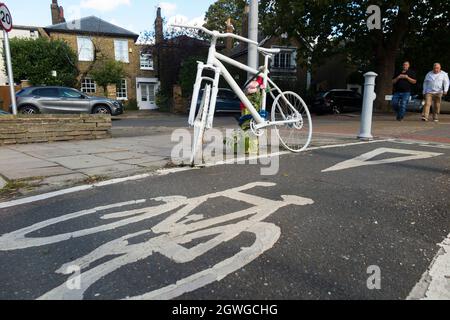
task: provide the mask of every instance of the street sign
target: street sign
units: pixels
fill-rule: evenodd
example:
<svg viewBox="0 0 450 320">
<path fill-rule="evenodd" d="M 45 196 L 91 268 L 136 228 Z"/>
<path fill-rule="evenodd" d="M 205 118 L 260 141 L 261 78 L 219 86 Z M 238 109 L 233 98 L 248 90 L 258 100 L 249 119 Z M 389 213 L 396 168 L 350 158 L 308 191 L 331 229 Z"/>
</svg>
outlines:
<svg viewBox="0 0 450 320">
<path fill-rule="evenodd" d="M 14 115 L 17 115 L 17 106 L 15 92 L 13 72 L 12 65 L 11 54 L 9 41 L 9 37 L 8 33 L 12 30 L 13 26 L 12 20 L 12 16 L 8 8 L 5 3 L 0 3 L 0 27 L 2 28 L 4 37 L 4 42 L 6 62 L 6 67 L 8 75 L 10 89 L 11 101 L 12 110 Z"/>
<path fill-rule="evenodd" d="M 5 3 L 0 3 L 0 24 L 3 30 L 7 31 L 5 32 L 9 32 L 12 30 L 13 26 L 12 20 L 12 16 L 8 8 Z"/>
</svg>

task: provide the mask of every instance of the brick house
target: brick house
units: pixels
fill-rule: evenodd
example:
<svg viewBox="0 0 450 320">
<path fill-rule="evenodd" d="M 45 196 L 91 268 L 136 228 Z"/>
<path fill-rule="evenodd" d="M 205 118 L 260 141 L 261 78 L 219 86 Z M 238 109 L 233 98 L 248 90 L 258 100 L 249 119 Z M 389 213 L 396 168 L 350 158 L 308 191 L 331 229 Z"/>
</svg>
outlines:
<svg viewBox="0 0 450 320">
<path fill-rule="evenodd" d="M 109 86 L 107 94 L 109 97 L 125 101 L 136 100 L 140 110 L 157 109 L 156 100 L 156 95 L 159 89 L 159 83 L 153 63 L 152 54 L 144 52 L 144 47 L 136 43 L 139 35 L 94 16 L 85 17 L 78 20 L 66 22 L 63 9 L 58 4 L 57 0 L 53 0 L 51 5 L 52 19 L 52 25 L 43 28 L 44 35 L 52 39 L 64 40 L 78 53 L 79 89 L 89 95 L 104 95 L 103 89 L 95 84 L 89 74 L 98 59 L 110 59 L 122 62 L 124 66 L 125 76 L 120 86 Z"/>
</svg>

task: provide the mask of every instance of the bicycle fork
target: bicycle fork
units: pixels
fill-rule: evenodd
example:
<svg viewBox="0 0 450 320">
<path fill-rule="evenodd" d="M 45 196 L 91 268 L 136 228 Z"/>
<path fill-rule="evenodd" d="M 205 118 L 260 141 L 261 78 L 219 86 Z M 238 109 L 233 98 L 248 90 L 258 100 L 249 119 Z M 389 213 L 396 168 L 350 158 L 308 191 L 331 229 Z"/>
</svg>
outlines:
<svg viewBox="0 0 450 320">
<path fill-rule="evenodd" d="M 220 74 L 220 69 L 212 65 L 201 63 L 203 62 L 198 62 L 198 68 L 196 77 L 196 81 L 194 85 L 193 96 L 191 103 L 190 113 L 189 118 L 189 125 L 194 127 L 195 121 L 197 108 L 199 95 L 203 81 L 210 81 L 212 84 L 212 90 L 209 103 L 207 102 L 209 106 L 209 110 L 207 112 L 207 118 L 206 129 L 211 129 L 213 126 L 214 116 L 216 108 L 217 97 L 219 89 Z M 213 78 L 203 76 L 204 69 L 214 71 L 215 74 Z"/>
</svg>

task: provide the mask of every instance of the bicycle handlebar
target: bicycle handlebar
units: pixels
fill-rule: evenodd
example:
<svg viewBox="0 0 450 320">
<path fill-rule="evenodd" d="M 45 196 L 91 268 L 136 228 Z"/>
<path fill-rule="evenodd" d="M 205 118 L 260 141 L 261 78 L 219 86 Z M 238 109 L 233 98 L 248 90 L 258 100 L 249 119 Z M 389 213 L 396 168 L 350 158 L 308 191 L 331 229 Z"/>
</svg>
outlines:
<svg viewBox="0 0 450 320">
<path fill-rule="evenodd" d="M 196 29 L 217 38 L 228 38 L 226 37 L 234 38 L 239 41 L 246 42 L 254 45 L 259 46 L 259 43 L 241 36 L 231 33 L 221 33 L 217 31 L 211 31 L 206 28 L 202 26 L 198 26 L 178 25 L 170 25 L 173 27 L 183 28 L 192 29 Z"/>
</svg>

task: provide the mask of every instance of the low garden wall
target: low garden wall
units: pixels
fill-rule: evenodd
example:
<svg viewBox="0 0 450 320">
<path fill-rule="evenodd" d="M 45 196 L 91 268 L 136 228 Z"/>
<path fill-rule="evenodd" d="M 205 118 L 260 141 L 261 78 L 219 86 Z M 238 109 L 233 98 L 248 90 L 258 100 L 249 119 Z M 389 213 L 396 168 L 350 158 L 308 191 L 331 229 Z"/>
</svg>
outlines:
<svg viewBox="0 0 450 320">
<path fill-rule="evenodd" d="M 0 116 L 0 145 L 40 143 L 63 141 L 86 140 L 90 140 L 110 138 L 112 125 L 111 116 L 107 115 L 20 115 L 16 116 L 12 115 Z"/>
</svg>

